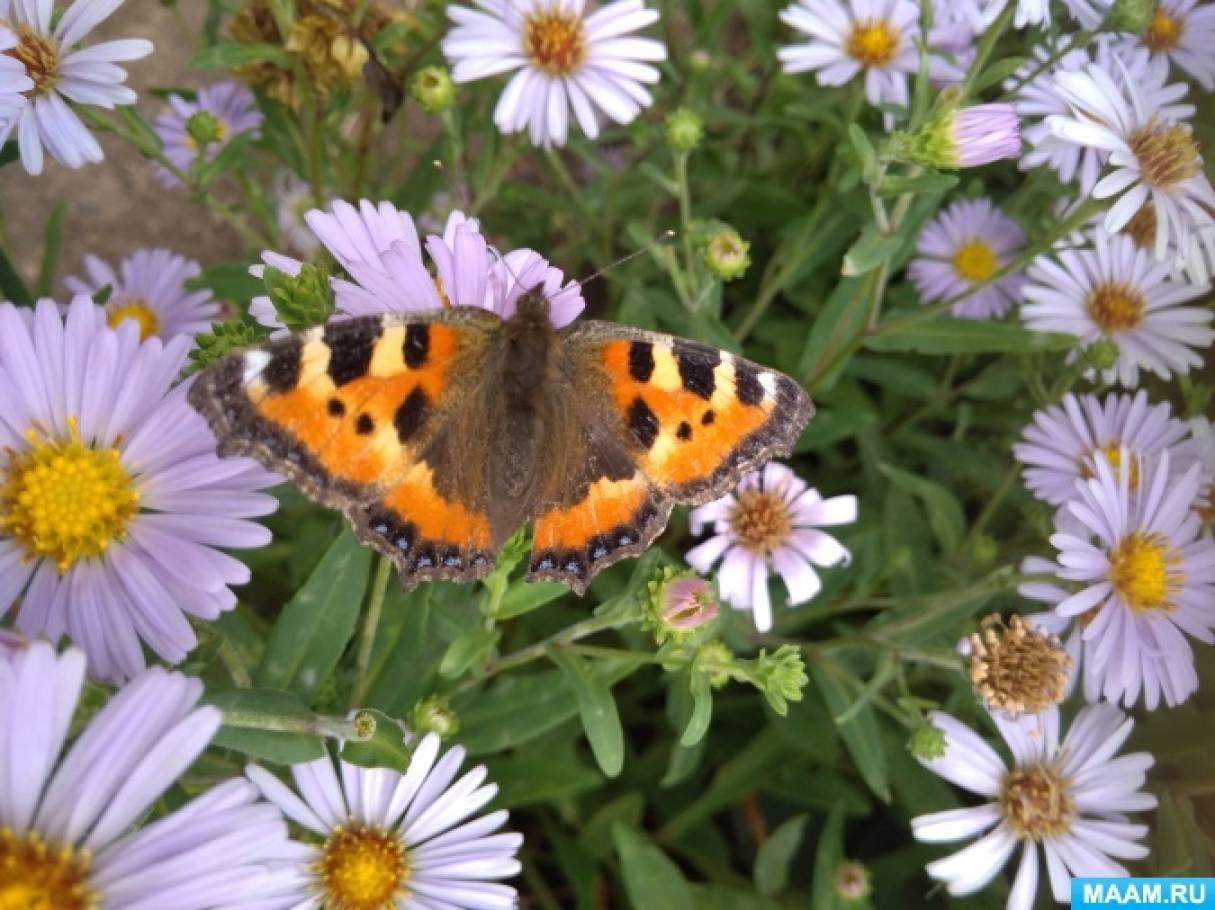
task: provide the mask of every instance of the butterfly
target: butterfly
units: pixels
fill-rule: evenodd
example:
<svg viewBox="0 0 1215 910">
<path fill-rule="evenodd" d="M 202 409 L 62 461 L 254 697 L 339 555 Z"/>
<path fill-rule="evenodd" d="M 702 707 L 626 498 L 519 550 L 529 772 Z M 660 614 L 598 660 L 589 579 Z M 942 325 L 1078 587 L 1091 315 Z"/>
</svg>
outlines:
<svg viewBox="0 0 1215 910">
<path fill-rule="evenodd" d="M 393 560 L 406 589 L 426 579 L 473 580 L 492 572 L 498 550 L 517 528 L 534 524 L 528 580 L 559 580 L 581 595 L 596 573 L 623 558 L 641 554 L 665 527 L 674 503 L 698 504 L 720 497 L 744 475 L 773 457 L 787 455 L 814 411 L 807 393 L 789 377 L 705 344 L 607 322 L 579 321 L 558 331 L 549 321 L 549 302 L 536 290 L 525 294 L 508 320 L 477 306 L 366 316 L 336 321 L 233 354 L 206 368 L 189 390 L 189 402 L 211 423 L 222 455 L 249 455 L 297 485 L 309 498 L 343 513 L 359 539 Z"/>
</svg>

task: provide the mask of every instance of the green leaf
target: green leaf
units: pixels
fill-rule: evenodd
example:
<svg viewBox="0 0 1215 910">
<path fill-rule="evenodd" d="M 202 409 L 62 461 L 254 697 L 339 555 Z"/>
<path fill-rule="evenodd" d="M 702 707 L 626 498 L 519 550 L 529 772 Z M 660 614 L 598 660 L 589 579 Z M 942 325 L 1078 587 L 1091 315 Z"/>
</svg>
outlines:
<svg viewBox="0 0 1215 910">
<path fill-rule="evenodd" d="M 848 717 L 843 723 L 837 720 L 836 725 L 862 778 L 882 800 L 889 802 L 890 792 L 886 762 L 877 722 L 871 704 L 864 704 L 858 709 L 856 703 L 863 693 L 863 686 L 853 677 L 836 664 L 823 661 L 813 661 L 807 667 L 834 718 Z"/>
<path fill-rule="evenodd" d="M 47 220 L 44 232 L 43 255 L 38 278 L 34 293 L 37 298 L 51 295 L 62 245 L 63 229 L 67 211 L 67 204 L 61 202 L 54 207 Z"/>
<path fill-rule="evenodd" d="M 944 193 L 953 188 L 959 183 L 959 178 L 954 175 L 931 172 L 912 176 L 887 175 L 879 187 L 879 193 L 884 196 L 896 195 L 906 192 L 918 194 L 939 194 Z"/>
<path fill-rule="evenodd" d="M 978 94 L 991 87 L 998 85 L 1011 76 L 1027 62 L 1028 58 L 1019 56 L 1011 56 L 993 62 L 982 71 L 976 78 L 972 87 L 972 93 Z"/>
<path fill-rule="evenodd" d="M 252 63 L 266 62 L 289 69 L 292 64 L 292 57 L 285 49 L 279 46 L 265 43 L 252 43 L 222 42 L 199 50 L 188 64 L 191 68 L 208 69 L 227 69 Z"/>
<path fill-rule="evenodd" d="M 9 257 L 3 245 L 0 243 L 0 299 L 5 299 L 19 306 L 27 306 L 32 305 L 34 299 Z"/>
<path fill-rule="evenodd" d="M 844 279 L 836 285 L 813 323 L 797 368 L 796 376 L 809 376 L 808 388 L 828 388 L 848 362 L 843 357 L 828 374 L 826 365 L 836 359 L 838 352 L 849 347 L 866 328 L 869 321 L 869 303 L 866 283 L 857 279 Z"/>
<path fill-rule="evenodd" d="M 848 129 L 848 135 L 853 146 L 856 151 L 861 168 L 862 178 L 866 183 L 870 183 L 873 179 L 877 172 L 877 164 L 876 155 L 865 131 L 857 123 L 850 123 Z"/>
<path fill-rule="evenodd" d="M 929 523 L 944 553 L 950 554 L 961 544 L 965 528 L 965 517 L 963 509 L 956 497 L 942 485 L 888 464 L 883 463 L 877 467 L 895 486 L 916 497 L 923 503 L 927 511 Z"/>
<path fill-rule="evenodd" d="M 608 683 L 592 673 L 581 658 L 557 648 L 550 648 L 546 654 L 560 669 L 575 692 L 582 724 L 600 768 L 607 777 L 616 777 L 623 768 L 624 754 L 624 736 L 616 705 Z"/>
<path fill-rule="evenodd" d="M 470 629 L 452 641 L 442 658 L 439 667 L 440 675 L 448 679 L 456 679 L 473 666 L 484 662 L 502 634 L 498 629 L 487 629 L 481 625 Z"/>
<path fill-rule="evenodd" d="M 801 841 L 808 817 L 803 814 L 791 817 L 775 830 L 772 834 L 758 849 L 754 867 L 753 877 L 757 888 L 761 894 L 769 896 L 775 895 L 784 890 L 788 883 L 790 866 Z"/>
<path fill-rule="evenodd" d="M 909 315 L 904 311 L 885 320 L 865 339 L 864 346 L 870 350 L 888 352 L 913 351 L 926 354 L 979 353 L 1033 353 L 1067 351 L 1076 346 L 1076 339 L 1069 335 L 1035 332 L 1014 323 L 958 319 L 942 314 L 903 326 L 898 324 Z"/>
<path fill-rule="evenodd" d="M 708 731 L 712 715 L 712 692 L 708 673 L 693 669 L 689 684 L 693 702 L 693 709 L 680 739 L 680 745 L 686 747 L 694 746 L 702 740 Z"/>
<path fill-rule="evenodd" d="M 312 761 L 324 756 L 323 740 L 319 735 L 297 732 L 281 732 L 264 728 L 285 722 L 307 723 L 315 717 L 295 693 L 272 689 L 238 689 L 204 695 L 203 701 L 220 708 L 224 713 L 224 723 L 212 741 L 212 745 L 237 751 L 258 759 L 280 764 L 292 764 Z"/>
<path fill-rule="evenodd" d="M 365 767 L 387 767 L 404 774 L 408 769 L 413 751 L 405 744 L 405 731 L 400 723 L 382 712 L 371 709 L 362 709 L 365 713 L 369 714 L 376 720 L 376 730 L 371 739 L 364 741 L 347 741 L 341 751 L 341 758 L 353 764 Z"/>
<path fill-rule="evenodd" d="M 838 804 L 831 809 L 819 838 L 811 881 L 810 910 L 835 910 L 836 904 L 834 889 L 834 874 L 844 857 L 843 833 L 844 813 L 842 804 Z"/>
<path fill-rule="evenodd" d="M 692 910 L 693 906 L 691 891 L 679 868 L 657 847 L 652 844 L 644 835 L 617 823 L 613 830 L 613 840 L 621 865 L 621 873 L 630 905 L 636 910 Z"/>
<path fill-rule="evenodd" d="M 494 617 L 500 620 L 522 615 L 545 605 L 569 592 L 568 586 L 558 582 L 545 582 L 526 582 L 514 585 L 504 595 Z"/>
<path fill-rule="evenodd" d="M 875 227 L 870 224 L 862 233 L 845 254 L 841 274 L 846 277 L 856 277 L 866 274 L 879 266 L 884 261 L 893 257 L 904 242 L 900 236 L 896 235 L 889 236 L 879 233 Z"/>
<path fill-rule="evenodd" d="M 536 760 L 534 754 L 523 757 L 490 759 L 486 763 L 490 778 L 500 789 L 492 805 L 496 809 L 540 804 L 568 798 L 603 785 L 603 776 L 595 769 L 570 761 L 549 762 Z"/>
<path fill-rule="evenodd" d="M 353 633 L 367 586 L 371 556 L 370 551 L 360 545 L 347 529 L 334 541 L 307 581 L 283 610 L 271 630 L 265 655 L 255 675 L 255 686 L 288 689 L 308 700 L 333 670 Z"/>
</svg>

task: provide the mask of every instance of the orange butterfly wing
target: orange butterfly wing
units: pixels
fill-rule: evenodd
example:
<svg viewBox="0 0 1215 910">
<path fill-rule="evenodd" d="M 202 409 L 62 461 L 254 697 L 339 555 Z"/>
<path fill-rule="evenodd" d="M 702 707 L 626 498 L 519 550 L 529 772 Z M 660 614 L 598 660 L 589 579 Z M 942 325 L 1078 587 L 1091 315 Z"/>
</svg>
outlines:
<svg viewBox="0 0 1215 910">
<path fill-rule="evenodd" d="M 478 461 L 445 445 L 451 423 L 467 420 L 478 365 L 500 320 L 486 311 L 463 308 L 422 313 L 392 314 L 337 321 L 229 357 L 202 373 L 190 391 L 190 403 L 210 420 L 224 454 L 247 454 L 294 482 L 309 498 L 344 513 L 361 540 L 392 558 L 407 586 L 428 578 L 473 579 L 491 571 L 494 559 Z"/>
<path fill-rule="evenodd" d="M 563 336 L 563 351 L 574 388 L 565 406 L 576 412 L 586 444 L 583 457 L 593 463 L 600 452 L 605 465 L 621 464 L 625 452 L 632 469 L 590 471 L 589 483 L 571 485 L 574 494 L 543 509 L 535 521 L 531 577 L 562 580 L 581 592 L 596 572 L 622 558 L 642 552 L 663 529 L 673 503 L 701 504 L 723 495 L 746 473 L 773 457 L 787 455 L 814 411 L 809 398 L 797 383 L 782 374 L 707 345 L 609 323 L 587 321 L 572 328 Z"/>
</svg>

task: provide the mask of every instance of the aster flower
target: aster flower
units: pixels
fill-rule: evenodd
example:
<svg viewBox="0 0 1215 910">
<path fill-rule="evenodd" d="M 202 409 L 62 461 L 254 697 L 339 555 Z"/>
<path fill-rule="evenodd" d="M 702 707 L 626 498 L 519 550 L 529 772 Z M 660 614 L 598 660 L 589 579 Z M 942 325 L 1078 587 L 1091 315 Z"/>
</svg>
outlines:
<svg viewBox="0 0 1215 910">
<path fill-rule="evenodd" d="M 58 657 L 48 643 L 36 642 L 0 660 L 0 751 L 21 759 L 8 761 L 0 789 L 0 863 L 5 873 L 0 890 L 9 906 L 197 910 L 241 906 L 232 896 L 256 893 L 270 875 L 270 868 L 289 847 L 286 825 L 277 808 L 258 801 L 256 788 L 244 780 L 228 781 L 198 796 L 158 820 L 140 825 L 142 817 L 204 750 L 222 722 L 218 708 L 196 706 L 203 689 L 199 681 L 155 667 L 138 675 L 93 716 L 71 746 L 64 748 L 84 679 L 85 655 L 74 648 Z"/>
<path fill-rule="evenodd" d="M 973 633 L 959 643 L 958 651 L 966 658 L 966 670 L 974 689 L 990 712 L 1000 712 L 1011 718 L 1026 714 L 1037 714 L 1062 702 L 1068 690 L 1072 657 L 1055 633 L 1014 613 L 1006 621 L 996 613 L 982 620 L 979 632 Z"/>
<path fill-rule="evenodd" d="M 1193 0 L 1158 0 L 1144 30 L 1136 35 L 1123 35 L 1117 44 L 1125 48 L 1144 48 L 1162 62 L 1170 62 L 1186 73 L 1206 91 L 1215 90 L 1215 56 L 1210 52 L 1215 40 L 1215 4 Z"/>
<path fill-rule="evenodd" d="M 523 293 L 539 287 L 550 303 L 550 319 L 558 329 L 573 321 L 585 306 L 578 283 L 565 281 L 563 274 L 534 251 L 522 249 L 499 256 L 481 235 L 478 222 L 455 210 L 448 219 L 442 236 L 430 234 L 425 245 L 436 272 L 432 275 L 426 266 L 412 217 L 385 201 L 375 205 L 365 200 L 357 208 L 343 201 L 335 202 L 331 211 L 313 210 L 306 215 L 308 226 L 351 278 L 333 278 L 338 314 L 355 316 L 398 311 L 422 311 L 448 306 L 479 306 L 509 319 Z M 268 298 L 255 299 L 252 312 L 266 325 L 277 323 Z M 299 268 L 297 261 L 267 252 L 262 259 L 280 269 L 295 275 Z"/>
<path fill-rule="evenodd" d="M 933 24 L 929 33 L 928 48 L 930 53 L 929 73 L 933 86 L 940 87 L 957 84 L 963 81 L 974 60 L 978 34 L 983 30 L 982 17 L 978 4 L 975 0 L 935 0 L 933 7 Z"/>
<path fill-rule="evenodd" d="M 989 801 L 980 805 L 923 815 L 911 820 L 914 837 L 926 843 L 952 842 L 983 835 L 961 851 L 927 865 L 928 876 L 945 883 L 949 893 L 958 897 L 978 892 L 997 875 L 1020 845 L 1021 856 L 1007 903 L 1008 910 L 1030 910 L 1034 905 L 1040 877 L 1040 855 L 1044 855 L 1051 891 L 1056 902 L 1068 902 L 1072 877 L 1124 877 L 1130 873 L 1114 859 L 1138 859 L 1147 855 L 1147 848 L 1138 842 L 1148 832 L 1148 826 L 1130 822 L 1123 813 L 1154 809 L 1157 798 L 1141 789 L 1154 759 L 1147 752 L 1114 757 L 1129 737 L 1135 722 L 1112 704 L 1094 704 L 1081 709 L 1061 743 L 1058 708 L 1047 709 L 1033 725 L 992 716 L 1013 758 L 1011 768 L 979 735 L 948 714 L 931 712 L 931 723 L 945 734 L 945 753 L 938 758 L 919 758 L 929 771 Z"/>
<path fill-rule="evenodd" d="M 75 294 L 93 296 L 108 286 L 110 291 L 105 307 L 108 324 L 114 328 L 126 320 L 133 320 L 139 327 L 142 340 L 155 336 L 167 340 L 179 334 L 193 336 L 206 331 L 221 309 L 208 290 L 189 291 L 186 286 L 187 280 L 201 274 L 200 264 L 164 249 L 139 249 L 121 262 L 118 272 L 97 256 L 87 255 L 84 261 L 87 278 L 65 277 L 64 284 Z"/>
<path fill-rule="evenodd" d="M 1099 339 L 1109 339 L 1119 346 L 1118 362 L 1103 374 L 1104 381 L 1133 388 L 1138 385 L 1140 368 L 1165 378 L 1203 364 L 1199 351 L 1215 341 L 1215 332 L 1210 327 L 1212 312 L 1204 307 L 1183 305 L 1208 293 L 1209 285 L 1191 285 L 1173 279 L 1166 264 L 1156 263 L 1126 235 L 1110 236 L 1101 228 L 1096 232 L 1094 249 L 1061 251 L 1056 258 L 1040 256 L 1030 265 L 1021 314 L 1026 325 L 1034 330 L 1075 334 L 1084 347 Z"/>
<path fill-rule="evenodd" d="M 768 587 L 770 567 L 780 574 L 788 591 L 789 605 L 804 603 L 818 594 L 822 584 L 813 566 L 830 567 L 848 563 L 851 554 L 840 542 L 818 528 L 853 523 L 857 516 L 857 499 L 852 494 L 825 499 L 785 466 L 771 461 L 762 470 L 745 475 L 731 494 L 692 510 L 690 520 L 691 533 L 698 535 L 711 526 L 713 535 L 686 554 L 687 563 L 704 576 L 720 558 L 722 562 L 716 577 L 721 598 L 737 609 L 751 610 L 758 631 L 768 631 L 772 625 L 772 610 Z"/>
<path fill-rule="evenodd" d="M 251 765 L 246 772 L 267 800 L 279 806 L 292 821 L 321 840 L 307 845 L 293 868 L 283 877 L 280 896 L 264 906 L 288 908 L 459 907 L 495 910 L 517 906 L 516 889 L 498 882 L 517 875 L 521 868 L 516 856 L 523 836 L 509 832 L 495 833 L 509 818 L 505 810 L 474 817 L 496 795 L 497 785 L 484 783 L 487 773 L 481 765 L 455 780 L 465 753 L 457 746 L 439 757 L 440 737 L 430 732 L 416 745 L 406 775 L 385 768 L 367 769 L 338 760 L 336 770 L 330 757 L 291 767 L 297 793 L 266 770 Z"/>
<path fill-rule="evenodd" d="M 1109 394 L 1103 400 L 1094 395 L 1065 395 L 1060 405 L 1053 405 L 1036 412 L 1013 448 L 1014 457 L 1026 467 L 1023 474 L 1027 487 L 1038 498 L 1058 507 L 1076 497 L 1076 481 L 1093 477 L 1096 456 L 1102 455 L 1117 468 L 1121 451 L 1126 450 L 1131 458 L 1131 486 L 1137 490 L 1143 460 L 1167 450 L 1173 450 L 1172 465 L 1176 471 L 1186 466 L 1175 448 L 1187 434 L 1187 425 L 1173 416 L 1168 402 L 1149 405 L 1147 393 L 1141 389 L 1132 395 Z"/>
<path fill-rule="evenodd" d="M 275 479 L 248 459 L 220 459 L 207 423 L 186 402 L 187 384 L 170 387 L 185 363 L 191 339 L 179 334 L 165 344 L 155 337 L 141 343 L 134 321 L 107 328 L 105 311 L 83 296 L 74 298 L 64 318 L 51 300 L 42 301 L 29 319 L 9 304 L 0 305 L 0 451 L 7 453 L 0 465 L 0 614 L 19 602 L 15 627 L 30 637 L 42 633 L 54 641 L 66 633 L 86 651 L 92 676 L 113 681 L 129 677 L 144 668 L 143 642 L 167 662 L 180 662 L 197 642 L 186 615 L 212 620 L 237 603 L 229 586 L 248 582 L 249 568 L 219 549 L 263 546 L 270 532 L 247 519 L 274 511 L 276 499 L 257 492 Z"/>
<path fill-rule="evenodd" d="M 532 143 L 546 148 L 566 144 L 571 111 L 581 130 L 593 140 L 600 130 L 597 110 L 618 124 L 627 124 L 654 101 L 644 85 L 658 82 L 660 72 L 650 64 L 667 59 L 664 45 L 652 39 L 636 37 L 631 34 L 658 21 L 659 13 L 644 6 L 643 0 L 616 0 L 587 15 L 584 0 L 476 0 L 476 9 L 449 3 L 447 12 L 454 25 L 442 42 L 442 49 L 452 67 L 452 77 L 457 84 L 506 73 L 514 73 L 501 95 L 494 113 L 495 123 L 504 134 L 527 130 Z"/>
<path fill-rule="evenodd" d="M 169 108 L 155 119 L 155 131 L 162 141 L 165 156 L 182 172 L 188 172 L 201 153 L 207 161 L 212 159 L 239 134 L 251 131 L 256 139 L 264 115 L 257 109 L 254 94 L 241 83 L 229 80 L 210 85 L 198 90 L 195 100 L 188 100 L 176 94 L 168 95 Z M 164 185 L 170 187 L 180 185 L 181 181 L 168 169 L 160 167 L 157 174 Z"/>
<path fill-rule="evenodd" d="M 28 75 L 25 64 L 10 53 L 20 44 L 16 33 L 0 24 L 0 125 L 4 124 L 17 115 L 26 102 L 25 95 L 35 87 L 34 81 Z"/>
<path fill-rule="evenodd" d="M 1126 74 L 1119 85 L 1100 65 L 1092 64 L 1079 71 L 1057 73 L 1054 83 L 1071 113 L 1048 115 L 1046 125 L 1054 136 L 1076 145 L 1107 152 L 1113 170 L 1094 185 L 1092 195 L 1099 199 L 1118 197 L 1106 215 L 1105 228 L 1112 233 L 1121 229 L 1148 201 L 1153 205 L 1157 222 L 1155 258 L 1165 260 L 1171 239 L 1177 244 L 1179 267 L 1193 256 L 1215 263 L 1215 190 L 1203 172 L 1203 158 L 1189 125 L 1170 119 L 1152 107 L 1139 86 Z"/>
<path fill-rule="evenodd" d="M 918 70 L 919 6 L 909 0 L 799 0 L 781 12 L 780 17 L 790 27 L 810 37 L 808 42 L 779 48 L 778 56 L 786 73 L 814 71 L 819 85 L 836 86 L 845 84 L 863 72 L 866 98 L 874 105 L 890 104 L 904 108 L 909 106 L 908 78 Z M 893 123 L 893 117 L 888 113 L 884 115 L 888 130 Z"/>
<path fill-rule="evenodd" d="M 971 292 L 972 288 L 989 279 L 1016 258 L 1025 242 L 1024 234 L 1018 225 L 993 206 L 988 198 L 955 201 L 923 229 L 917 243 L 918 256 L 909 266 L 908 273 L 920 293 L 922 303 L 947 299 L 969 292 L 969 296 L 953 305 L 951 311 L 955 316 L 974 319 L 997 318 L 1005 314 L 1019 295 L 1025 278 L 1020 274 L 1011 274 Z"/>
<path fill-rule="evenodd" d="M 1199 538 L 1200 519 L 1193 509 L 1199 488 L 1200 466 L 1196 464 L 1179 477 L 1170 472 L 1168 451 L 1143 466 L 1138 494 L 1131 492 L 1129 452 L 1123 449 L 1115 472 L 1103 456 L 1095 460 L 1096 476 L 1077 484 L 1078 497 L 1066 507 L 1084 527 L 1083 532 L 1061 531 L 1051 536 L 1051 544 L 1059 551 L 1060 579 L 1082 586 L 1055 607 L 1058 614 L 1069 618 L 1091 613 L 1082 634 L 1087 647 L 1087 669 L 1100 677 L 1102 696 L 1112 701 L 1123 700 L 1128 707 L 1136 702 L 1141 692 L 1150 709 L 1162 698 L 1168 706 L 1181 703 L 1196 690 L 1198 682 L 1186 633 L 1208 644 L 1215 643 L 1215 541 Z"/>
<path fill-rule="evenodd" d="M 73 50 L 89 33 L 121 5 L 121 0 L 76 0 L 51 27 L 55 12 L 52 0 L 27 0 L 11 3 L 5 0 L 2 13 L 8 34 L 16 35 L 17 45 L 4 53 L 24 64 L 25 76 L 21 78 L 9 63 L 0 69 L 0 96 L 22 90 L 25 99 L 18 110 L 0 117 L 0 145 L 7 141 L 15 130 L 23 167 L 31 176 L 41 174 L 44 158 L 43 145 L 61 165 L 73 169 L 103 160 L 103 150 L 68 102 L 110 109 L 136 102 L 136 93 L 124 84 L 127 74 L 117 63 L 141 58 L 151 53 L 152 43 L 139 38 L 104 42 L 85 48 Z M 32 87 L 18 88 L 30 79 Z"/>
<path fill-rule="evenodd" d="M 1026 170 L 1041 166 L 1051 167 L 1065 184 L 1077 179 L 1083 195 L 1091 193 L 1109 156 L 1108 149 L 1079 145 L 1053 134 L 1047 122 L 1049 116 L 1070 114 L 1069 102 L 1055 78 L 1061 73 L 1081 71 L 1092 62 L 1089 51 L 1081 49 L 1067 50 L 1053 67 L 1042 68 L 1055 52 L 1040 44 L 1033 49 L 1033 57 L 1005 86 L 1016 89 L 1014 104 L 1022 120 L 1022 135 L 1030 147 L 1021 160 L 1020 169 Z M 1108 43 L 1097 44 L 1095 61 L 1119 86 L 1128 80 L 1135 84 L 1146 105 L 1160 117 L 1179 122 L 1194 116 L 1195 106 L 1181 102 L 1189 88 L 1183 83 L 1168 83 L 1168 62 L 1152 59 L 1148 53 L 1116 48 Z"/>
</svg>

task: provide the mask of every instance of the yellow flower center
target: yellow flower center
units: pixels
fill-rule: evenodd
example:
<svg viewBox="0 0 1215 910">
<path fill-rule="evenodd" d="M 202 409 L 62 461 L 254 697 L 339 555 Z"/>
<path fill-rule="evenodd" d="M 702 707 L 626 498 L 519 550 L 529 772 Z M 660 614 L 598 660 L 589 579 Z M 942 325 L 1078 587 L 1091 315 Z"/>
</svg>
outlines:
<svg viewBox="0 0 1215 910">
<path fill-rule="evenodd" d="M 1155 207 L 1151 202 L 1144 202 L 1123 228 L 1121 232 L 1129 236 L 1138 248 L 1145 249 L 1153 249 L 1155 245 L 1157 232 L 1157 219 Z"/>
<path fill-rule="evenodd" d="M 1006 773 L 1001 789 L 999 804 L 1006 822 L 1020 840 L 1038 842 L 1046 838 L 1060 836 L 1069 832 L 1075 809 L 1074 801 L 1070 794 L 1071 784 L 1054 766 L 1038 765 L 1025 768 L 1016 768 Z"/>
<path fill-rule="evenodd" d="M 7 469 L 0 477 L 0 530 L 18 540 L 29 559 L 47 558 L 54 562 L 62 574 L 82 558 L 99 556 L 115 540 L 124 537 L 127 525 L 138 509 L 139 495 L 123 465 L 117 449 L 93 449 L 82 442 L 73 418 L 68 440 L 53 440 L 31 428 L 26 435 L 32 446 L 23 453 L 10 452 Z"/>
<path fill-rule="evenodd" d="M 1186 22 L 1185 18 L 1181 16 L 1175 16 L 1158 6 L 1151 18 L 1143 35 L 1143 43 L 1154 52 L 1164 52 L 1177 48 L 1185 32 Z"/>
<path fill-rule="evenodd" d="M 1201 172 L 1202 161 L 1198 144 L 1187 126 L 1176 124 L 1161 126 L 1153 117 L 1148 124 L 1128 136 L 1128 142 L 1139 164 L 1143 182 L 1152 188 L 1169 189 Z"/>
<path fill-rule="evenodd" d="M 328 910 L 378 910 L 395 906 L 394 900 L 400 893 L 409 876 L 409 869 L 403 844 L 398 837 L 381 828 L 354 824 L 348 827 L 337 827 L 325 843 L 317 869 L 323 880 Z"/>
<path fill-rule="evenodd" d="M 1170 599 L 1183 587 L 1184 575 L 1180 570 L 1182 555 L 1161 535 L 1134 532 L 1121 541 L 1110 557 L 1109 581 L 1132 610 L 1142 613 L 1160 610 L 1170 612 L 1177 606 Z"/>
<path fill-rule="evenodd" d="M 56 848 L 44 842 L 35 831 L 21 836 L 7 828 L 0 828 L 0 910 L 93 910 L 99 906 L 99 901 L 89 890 L 86 883 L 91 859 L 88 851 L 76 851 L 69 847 Z"/>
<path fill-rule="evenodd" d="M 1133 329 L 1142 323 L 1146 309 L 1146 299 L 1141 292 L 1125 283 L 1119 282 L 1106 282 L 1095 286 L 1089 294 L 1086 305 L 1090 318 L 1107 334 Z"/>
<path fill-rule="evenodd" d="M 17 35 L 18 44 L 4 53 L 17 59 L 25 66 L 28 76 L 34 83 L 34 87 L 28 94 L 31 98 L 45 94 L 53 89 L 60 79 L 60 65 L 59 48 L 52 39 L 39 35 L 26 25 L 12 26 L 0 19 L 0 25 L 6 25 Z"/>
<path fill-rule="evenodd" d="M 769 554 L 786 542 L 792 529 L 792 518 L 783 495 L 776 492 L 756 489 L 750 489 L 739 494 L 729 520 L 731 526 L 741 545 L 748 550 L 759 555 Z"/>
<path fill-rule="evenodd" d="M 995 614 L 983 619 L 981 632 L 970 635 L 971 652 L 968 661 L 968 674 L 976 690 L 990 707 L 1015 715 L 1039 712 L 1063 700 L 1071 660 L 1062 644 L 1056 636 L 1031 626 L 1019 615 L 1012 615 L 1006 624 Z"/>
<path fill-rule="evenodd" d="M 888 21 L 881 19 L 877 20 L 857 21 L 853 26 L 847 42 L 846 50 L 849 55 L 866 67 L 880 67 L 889 63 L 894 57 L 899 49 L 901 37 L 898 28 Z"/>
<path fill-rule="evenodd" d="M 953 264 L 958 275 L 969 282 L 976 283 L 989 279 L 998 269 L 999 264 L 994 250 L 985 240 L 973 239 L 962 244 L 954 255 Z"/>
<path fill-rule="evenodd" d="M 588 47 L 581 17 L 555 9 L 544 11 L 536 10 L 526 18 L 524 33 L 524 52 L 538 69 L 551 75 L 568 75 L 579 69 L 586 58 Z"/>
<path fill-rule="evenodd" d="M 132 297 L 113 301 L 106 307 L 108 325 L 112 328 L 117 328 L 123 321 L 132 320 L 139 324 L 141 340 L 145 340 L 157 334 L 160 327 L 160 321 L 157 314 L 143 298 Z"/>
</svg>

